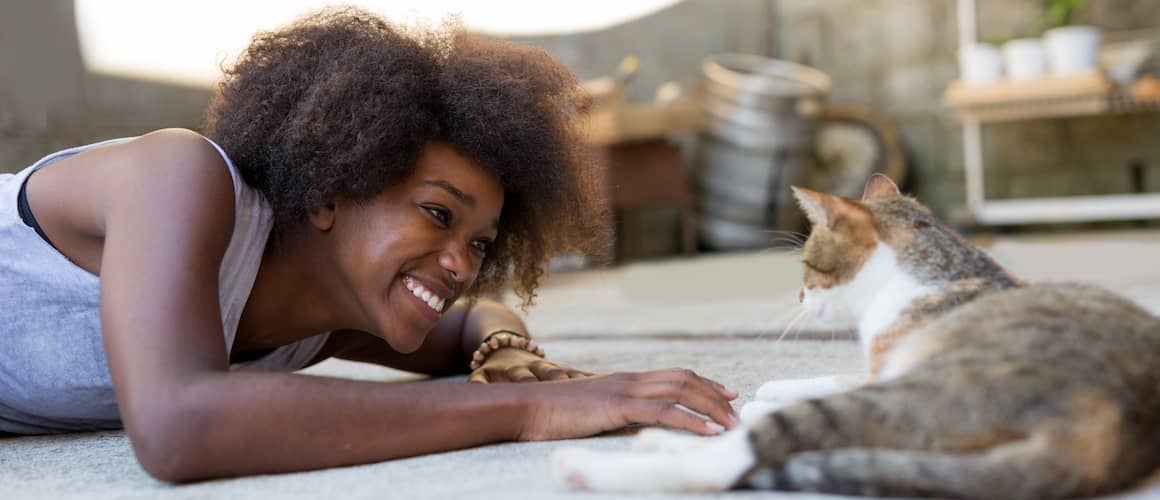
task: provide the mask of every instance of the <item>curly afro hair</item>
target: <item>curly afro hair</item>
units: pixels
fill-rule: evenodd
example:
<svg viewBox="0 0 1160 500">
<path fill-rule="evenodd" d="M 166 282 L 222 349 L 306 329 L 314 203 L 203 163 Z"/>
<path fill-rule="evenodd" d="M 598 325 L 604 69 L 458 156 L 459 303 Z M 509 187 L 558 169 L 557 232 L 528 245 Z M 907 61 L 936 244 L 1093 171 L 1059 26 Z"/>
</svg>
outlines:
<svg viewBox="0 0 1160 500">
<path fill-rule="evenodd" d="M 278 235 L 303 223 L 307 214 L 339 197 L 367 201 L 411 174 L 422 149 L 431 141 L 444 141 L 498 176 L 506 194 L 498 236 L 485 259 L 471 295 L 493 291 L 511 282 L 526 306 L 531 304 L 549 258 L 557 252 L 601 253 L 607 244 L 607 215 L 601 202 L 600 173 L 574 126 L 584 99 L 575 76 L 543 51 L 467 33 L 454 23 L 437 28 L 404 29 L 363 10 L 345 8 L 320 11 L 277 31 L 259 33 L 226 74 L 208 110 L 204 134 L 225 148 L 246 182 L 263 193 L 272 206 Z"/>
</svg>

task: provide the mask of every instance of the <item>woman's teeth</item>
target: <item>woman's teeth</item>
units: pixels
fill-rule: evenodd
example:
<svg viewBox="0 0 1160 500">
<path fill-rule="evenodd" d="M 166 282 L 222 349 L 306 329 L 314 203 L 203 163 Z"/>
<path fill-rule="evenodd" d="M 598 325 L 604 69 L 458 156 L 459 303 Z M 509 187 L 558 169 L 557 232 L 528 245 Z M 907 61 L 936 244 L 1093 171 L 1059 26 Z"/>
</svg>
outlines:
<svg viewBox="0 0 1160 500">
<path fill-rule="evenodd" d="M 433 310 L 441 314 L 445 304 L 445 299 L 435 294 L 428 290 L 419 283 L 409 278 L 405 280 L 406 286 L 411 293 L 422 300 Z"/>
</svg>

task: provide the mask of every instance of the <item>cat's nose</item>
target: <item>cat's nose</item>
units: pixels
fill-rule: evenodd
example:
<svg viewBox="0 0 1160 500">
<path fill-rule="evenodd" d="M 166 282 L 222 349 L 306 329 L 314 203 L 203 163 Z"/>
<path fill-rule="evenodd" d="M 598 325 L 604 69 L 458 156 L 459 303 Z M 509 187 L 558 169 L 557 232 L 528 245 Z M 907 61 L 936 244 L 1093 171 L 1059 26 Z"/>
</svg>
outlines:
<svg viewBox="0 0 1160 500">
<path fill-rule="evenodd" d="M 804 301 L 804 287 L 800 289 L 799 290 L 799 303 L 805 302 Z"/>
</svg>

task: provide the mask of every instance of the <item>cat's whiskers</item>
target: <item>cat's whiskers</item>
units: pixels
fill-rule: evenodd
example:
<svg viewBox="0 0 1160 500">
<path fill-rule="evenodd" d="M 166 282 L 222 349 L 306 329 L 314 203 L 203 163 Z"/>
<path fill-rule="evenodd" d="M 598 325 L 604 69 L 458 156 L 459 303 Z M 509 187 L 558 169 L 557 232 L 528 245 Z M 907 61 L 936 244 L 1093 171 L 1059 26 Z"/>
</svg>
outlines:
<svg viewBox="0 0 1160 500">
<path fill-rule="evenodd" d="M 776 316 L 776 317 L 769 321 L 769 324 L 777 324 L 781 323 L 789 317 L 792 321 L 792 316 L 802 313 L 797 306 L 786 310 Z M 763 329 L 762 333 L 758 334 L 755 338 L 759 340 L 773 332 L 771 330 Z"/>
<path fill-rule="evenodd" d="M 771 235 L 769 242 L 771 246 L 779 243 L 788 243 L 794 248 L 800 249 L 808 238 L 808 235 L 796 231 L 780 230 L 762 230 L 761 233 L 766 233 Z"/>
<path fill-rule="evenodd" d="M 780 343 L 786 336 L 790 331 L 806 314 L 806 309 L 798 308 L 796 313 L 786 326 L 785 328 L 779 337 L 775 342 L 775 344 Z"/>
</svg>

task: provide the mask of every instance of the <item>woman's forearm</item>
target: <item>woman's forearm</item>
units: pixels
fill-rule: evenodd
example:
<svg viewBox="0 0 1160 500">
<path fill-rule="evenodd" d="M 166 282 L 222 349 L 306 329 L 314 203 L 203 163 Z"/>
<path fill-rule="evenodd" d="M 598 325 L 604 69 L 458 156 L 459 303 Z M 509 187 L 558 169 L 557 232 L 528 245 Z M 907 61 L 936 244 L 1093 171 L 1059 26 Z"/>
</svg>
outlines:
<svg viewBox="0 0 1160 500">
<path fill-rule="evenodd" d="M 524 335 L 528 335 L 527 327 L 519 316 L 509 308 L 501 303 L 489 300 L 478 300 L 467 312 L 461 332 L 461 357 L 465 367 L 470 362 L 472 353 L 476 350 L 487 335 L 498 330 L 511 330 Z"/>
<path fill-rule="evenodd" d="M 158 401 L 156 406 L 125 421 L 141 465 L 155 477 L 173 482 L 256 474 L 301 471 L 374 462 L 515 439 L 526 416 L 528 386 L 513 384 L 482 385 L 429 382 L 387 384 L 282 373 L 231 373 L 202 376 L 168 401 Z"/>
<path fill-rule="evenodd" d="M 363 332 L 345 331 L 332 333 L 330 342 L 333 346 L 333 355 L 342 359 L 372 363 L 408 371 L 439 376 L 468 373 L 472 354 L 489 333 L 502 329 L 517 331 L 526 335 L 528 330 L 518 315 L 502 304 L 491 300 L 480 300 L 472 304 L 456 304 L 444 316 L 428 335 L 420 349 L 413 353 L 403 354 L 393 350 L 384 340 Z"/>
</svg>

